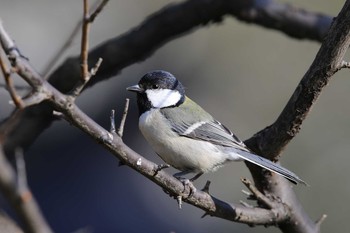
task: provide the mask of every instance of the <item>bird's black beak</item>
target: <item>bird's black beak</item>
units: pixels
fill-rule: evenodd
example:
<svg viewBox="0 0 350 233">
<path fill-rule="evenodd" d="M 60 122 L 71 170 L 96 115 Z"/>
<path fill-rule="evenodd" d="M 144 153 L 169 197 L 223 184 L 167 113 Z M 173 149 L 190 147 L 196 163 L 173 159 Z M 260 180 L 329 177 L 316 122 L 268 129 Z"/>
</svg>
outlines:
<svg viewBox="0 0 350 233">
<path fill-rule="evenodd" d="M 144 89 L 142 88 L 137 84 L 126 88 L 127 91 L 130 91 L 139 93 L 143 93 L 144 91 Z"/>
</svg>

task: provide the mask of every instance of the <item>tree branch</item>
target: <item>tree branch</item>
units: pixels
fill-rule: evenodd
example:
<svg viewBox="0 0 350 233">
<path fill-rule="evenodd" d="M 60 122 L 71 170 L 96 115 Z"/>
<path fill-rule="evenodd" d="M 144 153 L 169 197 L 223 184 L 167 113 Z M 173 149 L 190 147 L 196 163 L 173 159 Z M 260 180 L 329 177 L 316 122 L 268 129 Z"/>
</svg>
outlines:
<svg viewBox="0 0 350 233">
<path fill-rule="evenodd" d="M 52 232 L 41 213 L 39 208 L 27 185 L 22 183 L 26 178 L 22 176 L 27 176 L 22 173 L 17 176 L 13 168 L 10 164 L 6 159 L 2 149 L 0 146 L 0 188 L 2 192 L 15 208 L 18 215 L 22 221 L 26 232 L 37 233 L 48 233 Z M 17 177 L 21 180 L 21 184 L 17 182 Z"/>
<path fill-rule="evenodd" d="M 275 122 L 256 134 L 251 138 L 245 141 L 248 146 L 257 153 L 265 156 L 273 160 L 277 160 L 283 150 L 299 131 L 303 122 L 322 91 L 329 82 L 333 76 L 343 64 L 343 59 L 346 51 L 350 44 L 350 2 L 347 0 L 344 6 L 332 25 L 324 40 L 324 41 L 315 58 L 312 64 L 302 79 L 285 107 Z M 248 165 L 253 175 L 255 182 L 264 193 L 273 193 L 280 197 L 283 197 L 283 201 L 289 205 L 294 207 L 294 214 L 289 223 L 285 223 L 281 224 L 281 229 L 285 232 L 319 232 L 319 225 L 315 223 L 307 216 L 292 190 L 289 184 L 275 175 L 268 173 L 263 173 L 254 166 Z"/>
<path fill-rule="evenodd" d="M 97 16 L 102 10 L 105 5 L 107 4 L 108 0 L 104 0 L 100 3 L 92 14 L 91 16 L 89 13 L 89 0 L 84 0 L 83 9 L 83 14 L 82 33 L 81 42 L 80 65 L 81 69 L 80 70 L 81 75 L 80 79 L 71 92 L 72 99 L 80 95 L 81 92 L 85 86 L 89 81 L 96 73 L 100 66 L 102 62 L 102 58 L 99 58 L 97 62 L 94 67 L 89 71 L 88 59 L 89 41 L 89 35 L 90 27 L 92 23 Z"/>
<path fill-rule="evenodd" d="M 6 88 L 9 92 L 11 97 L 14 104 L 18 109 L 22 109 L 23 108 L 23 104 L 21 99 L 17 94 L 11 78 L 11 74 L 9 69 L 7 67 L 2 57 L 2 53 L 0 53 L 0 67 L 4 77 L 6 85 Z"/>
<path fill-rule="evenodd" d="M 129 99 L 127 98 L 125 102 L 125 105 L 122 117 L 119 128 L 118 129 L 118 136 L 122 138 L 123 137 L 124 127 L 126 120 L 127 115 L 129 106 Z"/>
</svg>

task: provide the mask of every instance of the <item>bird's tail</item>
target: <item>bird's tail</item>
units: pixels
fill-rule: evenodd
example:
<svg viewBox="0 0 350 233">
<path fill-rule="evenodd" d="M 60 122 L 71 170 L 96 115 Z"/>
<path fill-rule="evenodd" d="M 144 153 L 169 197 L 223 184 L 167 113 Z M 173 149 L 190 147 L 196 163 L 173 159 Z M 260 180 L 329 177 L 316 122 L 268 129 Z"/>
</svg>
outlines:
<svg viewBox="0 0 350 233">
<path fill-rule="evenodd" d="M 308 184 L 300 178 L 294 173 L 283 167 L 269 160 L 254 154 L 245 151 L 239 150 L 236 151 L 236 152 L 238 156 L 245 160 L 257 165 L 268 170 L 276 173 L 284 177 L 290 181 L 295 184 L 300 183 L 301 183 L 308 186 Z"/>
</svg>

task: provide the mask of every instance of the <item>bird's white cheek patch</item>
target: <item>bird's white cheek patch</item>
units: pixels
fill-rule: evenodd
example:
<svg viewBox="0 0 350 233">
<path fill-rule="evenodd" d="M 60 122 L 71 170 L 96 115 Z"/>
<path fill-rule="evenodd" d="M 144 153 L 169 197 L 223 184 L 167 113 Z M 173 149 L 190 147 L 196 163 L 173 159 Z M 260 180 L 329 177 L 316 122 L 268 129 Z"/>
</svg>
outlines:
<svg viewBox="0 0 350 233">
<path fill-rule="evenodd" d="M 155 89 L 151 90 L 146 90 L 146 92 L 148 99 L 151 103 L 154 108 L 162 108 L 171 106 L 177 104 L 181 98 L 181 94 L 177 91 L 176 90 L 162 89 Z"/>
</svg>

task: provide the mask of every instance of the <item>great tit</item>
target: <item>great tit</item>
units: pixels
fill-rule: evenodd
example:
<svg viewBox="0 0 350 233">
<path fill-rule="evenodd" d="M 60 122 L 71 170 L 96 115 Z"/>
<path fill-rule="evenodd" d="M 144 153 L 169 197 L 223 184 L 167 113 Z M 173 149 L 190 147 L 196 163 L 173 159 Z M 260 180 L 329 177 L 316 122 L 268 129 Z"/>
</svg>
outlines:
<svg viewBox="0 0 350 233">
<path fill-rule="evenodd" d="M 180 178 L 189 173 L 196 173 L 191 181 L 195 180 L 204 173 L 214 171 L 228 162 L 233 161 L 241 161 L 245 160 L 278 174 L 286 178 L 294 183 L 306 183 L 292 172 L 269 160 L 255 154 L 237 137 L 226 127 L 214 118 L 197 104 L 185 95 L 185 91 L 183 86 L 171 73 L 160 70 L 156 70 L 148 73 L 143 76 L 137 85 L 128 87 L 127 90 L 137 93 L 137 101 L 139 112 L 139 128 L 145 138 L 159 156 L 168 164 L 181 171 L 173 176 Z"/>
</svg>

